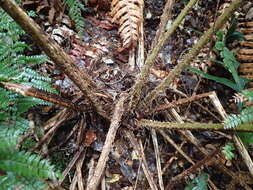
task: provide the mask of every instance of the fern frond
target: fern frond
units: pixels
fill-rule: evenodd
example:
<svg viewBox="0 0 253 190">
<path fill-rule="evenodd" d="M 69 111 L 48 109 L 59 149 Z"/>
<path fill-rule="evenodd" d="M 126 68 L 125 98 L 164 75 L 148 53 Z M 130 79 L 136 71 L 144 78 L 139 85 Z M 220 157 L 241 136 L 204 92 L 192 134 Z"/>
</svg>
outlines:
<svg viewBox="0 0 253 190">
<path fill-rule="evenodd" d="M 0 103 L 0 116 L 2 110 L 5 114 L 9 112 L 10 114 L 15 112 L 16 115 L 19 116 L 23 113 L 27 111 L 31 108 L 37 105 L 51 105 L 51 103 L 37 98 L 24 96 L 20 95 L 10 91 L 6 91 L 5 89 L 0 88 L 0 99 L 1 97 L 3 98 L 1 102 Z M 16 118 L 15 119 L 13 118 L 16 122 L 18 122 Z"/>
<path fill-rule="evenodd" d="M 10 103 L 15 101 L 17 96 L 18 95 L 13 95 L 15 94 L 2 88 L 0 88 L 0 100 L 1 98 L 0 105 L 0 110 L 2 109 L 7 110 L 5 109 L 9 107 L 7 106 L 10 106 Z"/>
<path fill-rule="evenodd" d="M 225 129 L 228 128 L 234 128 L 243 123 L 248 123 L 252 121 L 253 121 L 253 108 L 251 107 L 246 107 L 246 108 L 242 110 L 240 114 L 236 115 L 237 114 L 232 114 L 227 117 L 227 119 L 222 123 L 224 123 L 224 127 Z"/>
<path fill-rule="evenodd" d="M 4 155 L 1 160 L 0 164 L 0 168 L 5 171 L 9 171 L 18 176 L 23 176 L 31 178 L 37 178 L 52 179 L 54 180 L 60 177 L 60 173 L 53 171 L 55 170 L 53 166 L 46 160 L 40 160 L 42 159 L 38 156 L 29 152 L 19 151 L 14 151 L 9 154 Z"/>
<path fill-rule="evenodd" d="M 0 79 L 1 83 L 2 81 L 4 82 L 11 81 L 16 79 L 20 73 L 19 74 L 19 69 L 15 66 L 8 66 L 8 63 L 4 62 L 3 62 L 1 63 L 0 64 Z"/>
<path fill-rule="evenodd" d="M 20 26 L 16 24 L 10 16 L 1 9 L 0 8 L 0 13 L 1 17 L 0 22 L 0 42 L 2 37 L 3 38 L 7 36 L 9 36 L 11 40 L 16 41 L 18 40 L 20 36 L 25 34 L 25 33 L 21 28 Z M 3 32 L 4 31 L 6 32 Z"/>
<path fill-rule="evenodd" d="M 17 117 L 15 121 L 1 121 L 0 124 L 0 151 L 1 153 L 2 149 L 5 151 L 9 151 L 8 148 L 14 148 L 18 139 L 18 137 L 24 134 L 28 131 L 29 125 L 29 121 L 21 117 Z M 0 156 L 1 158 L 1 154 Z"/>
<path fill-rule="evenodd" d="M 48 56 L 42 55 L 28 56 L 22 55 L 18 55 L 20 56 L 16 56 L 16 62 L 20 64 L 40 64 L 46 62 L 48 60 L 47 57 Z"/>
<path fill-rule="evenodd" d="M 121 38 L 123 42 L 123 48 L 128 48 L 133 47 L 133 49 L 136 45 L 139 37 L 139 27 L 142 22 L 143 22 L 143 17 L 142 19 L 143 12 L 142 8 L 144 3 L 143 0 L 113 0 L 111 4 L 111 9 L 112 9 L 111 13 L 113 17 L 113 22 L 118 21 L 120 25 L 119 32 Z"/>
<path fill-rule="evenodd" d="M 47 187 L 41 180 L 35 179 L 30 179 L 20 176 L 16 176 L 14 175 L 10 172 L 8 172 L 7 175 L 3 176 L 0 176 L 0 189 L 6 190 L 9 189 L 29 190 L 42 190 L 46 188 Z"/>
<path fill-rule="evenodd" d="M 73 21 L 75 22 L 75 26 L 80 36 L 84 31 L 84 18 L 83 18 L 81 13 L 85 10 L 84 5 L 78 0 L 65 0 L 65 3 L 68 7 L 68 12 L 69 10 L 68 14 Z M 85 2 L 86 4 L 86 1 Z"/>
<path fill-rule="evenodd" d="M 16 106 L 18 110 L 19 114 L 26 112 L 32 107 L 39 105 L 52 105 L 52 103 L 36 98 L 32 97 L 20 97 L 16 103 Z"/>
<path fill-rule="evenodd" d="M 19 132 L 12 128 L 8 128 L 1 126 L 0 131 L 0 151 L 2 154 L 10 151 L 10 149 L 15 148 L 16 143 L 18 139 Z M 1 159 L 3 155 L 0 155 L 0 161 Z"/>
<path fill-rule="evenodd" d="M 19 131 L 19 134 L 22 135 L 26 132 L 27 132 L 27 131 L 29 127 L 29 121 L 26 119 L 22 117 L 18 116 L 15 120 L 15 122 L 14 122 L 12 127 L 14 127 L 12 128 L 16 127 L 16 131 Z"/>
<path fill-rule="evenodd" d="M 8 91 L 1 87 L 4 87 L 4 82 L 15 82 L 16 85 L 21 83 L 51 92 L 55 92 L 55 90 L 50 87 L 50 78 L 44 76 L 27 67 L 26 64 L 40 64 L 46 60 L 46 56 L 42 55 L 32 56 L 24 56 L 22 52 L 30 47 L 23 42 L 19 42 L 20 35 L 24 35 L 24 31 L 0 8 L 0 81 L 1 83 L 0 92 L 0 170 L 5 172 L 5 174 L 0 176 L 0 189 L 7 190 L 15 189 L 24 190 L 37 190 L 44 189 L 46 185 L 43 183 L 42 179 L 55 179 L 59 177 L 59 173 L 54 171 L 54 167 L 50 165 L 48 161 L 39 159 L 41 158 L 34 154 L 16 150 L 15 148 L 20 136 L 25 134 L 29 128 L 29 121 L 23 117 L 23 113 L 33 106 L 41 104 L 48 104 L 47 102 L 33 97 L 25 97 L 12 91 Z"/>
<path fill-rule="evenodd" d="M 247 96 L 247 100 L 251 102 L 252 100 L 253 102 L 253 90 L 243 90 L 242 93 L 246 98 Z"/>
<path fill-rule="evenodd" d="M 49 78 L 45 77 L 33 70 L 28 68 L 25 68 L 20 76 L 21 77 L 26 79 L 27 80 L 31 79 L 45 81 L 49 82 L 52 80 Z"/>
<path fill-rule="evenodd" d="M 19 79 L 22 84 L 30 85 L 36 88 L 49 92 L 53 93 L 57 93 L 57 91 L 53 88 L 52 88 L 50 83 L 51 81 L 51 79 L 40 74 L 31 69 L 27 68 L 26 67 L 20 75 L 19 75 L 17 79 Z"/>
</svg>

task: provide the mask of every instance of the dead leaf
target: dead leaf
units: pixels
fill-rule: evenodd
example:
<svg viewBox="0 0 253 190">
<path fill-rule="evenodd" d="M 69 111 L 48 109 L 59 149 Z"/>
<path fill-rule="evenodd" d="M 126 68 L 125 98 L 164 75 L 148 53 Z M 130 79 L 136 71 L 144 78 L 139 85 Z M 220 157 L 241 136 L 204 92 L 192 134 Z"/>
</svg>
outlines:
<svg viewBox="0 0 253 190">
<path fill-rule="evenodd" d="M 84 145 L 84 146 L 88 147 L 89 146 L 95 141 L 96 141 L 97 137 L 93 130 L 89 129 L 86 133 L 85 139 L 83 143 Z"/>
</svg>

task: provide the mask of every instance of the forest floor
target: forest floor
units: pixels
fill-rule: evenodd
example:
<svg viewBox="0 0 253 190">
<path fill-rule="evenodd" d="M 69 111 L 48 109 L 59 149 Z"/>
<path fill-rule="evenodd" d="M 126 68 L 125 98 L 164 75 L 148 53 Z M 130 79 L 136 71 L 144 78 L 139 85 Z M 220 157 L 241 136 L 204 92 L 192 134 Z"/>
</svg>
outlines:
<svg viewBox="0 0 253 190">
<path fill-rule="evenodd" d="M 253 188 L 253 179 L 241 156 L 236 149 L 232 150 L 235 156 L 232 160 L 227 160 L 222 152 L 224 146 L 233 142 L 231 133 L 227 132 L 174 130 L 142 128 L 138 127 L 129 128 L 122 126 L 118 130 L 98 189 L 119 190 L 169 189 L 178 190 L 188 189 L 237 190 Z M 129 52 L 121 50 L 121 41 L 118 34 L 118 25 L 111 22 L 110 7 L 108 1 L 89 1 L 83 14 L 85 22 L 83 34 L 77 34 L 72 20 L 66 14 L 50 16 L 50 6 L 46 8 L 45 1 L 39 0 L 34 3 L 33 1 L 25 0 L 22 6 L 27 10 L 37 10 L 39 15 L 36 21 L 75 61 L 80 70 L 84 70 L 100 88 L 104 90 L 116 101 L 121 93 L 130 89 L 135 82 L 140 69 L 137 67 L 133 70 L 128 63 Z M 63 172 L 64 180 L 60 181 L 61 187 L 65 189 L 84 189 L 93 172 L 104 145 L 110 123 L 98 114 L 93 112 L 74 112 L 60 106 L 37 107 L 28 112 L 38 126 L 43 126 L 47 137 L 44 143 L 36 142 L 33 150 L 48 158 Z M 160 121 L 166 121 L 200 123 L 221 123 L 224 119 L 221 112 L 225 110 L 227 114 L 237 113 L 237 106 L 231 100 L 236 92 L 226 86 L 204 78 L 189 71 L 183 71 L 174 81 L 170 88 L 156 99 L 154 112 L 150 114 L 148 119 Z M 168 40 L 158 55 L 153 68 L 143 90 L 145 94 L 159 84 L 172 69 L 180 62 L 182 58 L 212 24 L 223 10 L 232 1 L 226 0 L 200 0 L 193 8 L 185 18 L 183 22 Z M 51 61 L 40 65 L 37 69 L 53 79 L 53 86 L 57 88 L 61 96 L 85 107 L 87 103 L 79 90 L 68 77 L 63 74 Z M 158 28 L 165 4 L 165 0 L 145 0 L 144 15 L 144 37 L 145 57 L 149 52 Z M 214 50 L 215 35 L 191 64 L 213 75 L 227 78 L 231 78 L 230 73 L 218 63 L 210 60 L 221 60 Z M 184 8 L 188 1 L 174 1 L 171 20 L 173 21 L 180 12 Z M 188 101 L 166 109 L 160 107 L 167 102 L 175 102 L 187 97 L 192 97 L 194 101 Z M 245 15 L 245 9 L 253 4 L 249 2 L 238 10 L 237 14 Z M 39 51 L 37 46 L 33 43 L 33 52 Z M 229 23 L 223 28 L 224 32 L 229 27 Z M 252 157 L 253 152 L 249 146 L 249 152 Z M 222 108 L 218 107 L 215 101 L 219 102 Z M 28 38 L 24 38 L 25 41 L 31 43 Z M 127 136 L 125 131 L 130 131 Z M 200 93 L 204 95 L 199 98 Z"/>
</svg>

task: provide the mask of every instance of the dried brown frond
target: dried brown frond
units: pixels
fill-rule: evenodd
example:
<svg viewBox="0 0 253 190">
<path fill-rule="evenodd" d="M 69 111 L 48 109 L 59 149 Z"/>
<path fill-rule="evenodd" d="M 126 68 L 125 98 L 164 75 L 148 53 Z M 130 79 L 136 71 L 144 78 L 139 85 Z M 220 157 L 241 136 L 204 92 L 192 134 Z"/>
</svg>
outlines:
<svg viewBox="0 0 253 190">
<path fill-rule="evenodd" d="M 239 19 L 239 29 L 244 35 L 244 41 L 240 41 L 239 46 L 240 44 L 239 50 L 237 53 L 237 58 L 240 63 L 239 71 L 241 75 L 241 77 L 251 80 L 253 79 L 253 32 L 253 18 L 249 18 L 249 16 L 247 19 L 243 18 Z M 248 88 L 252 90 L 253 84 L 252 80 L 248 85 Z"/>
<path fill-rule="evenodd" d="M 143 21 L 142 15 L 143 9 L 143 0 L 112 0 L 111 7 L 111 13 L 113 17 L 112 21 L 114 22 L 117 21 L 120 25 L 119 29 L 119 33 L 121 38 L 123 42 L 123 47 L 124 49 L 133 48 L 137 45 L 137 43 L 139 36 L 139 27 L 140 25 Z"/>
</svg>

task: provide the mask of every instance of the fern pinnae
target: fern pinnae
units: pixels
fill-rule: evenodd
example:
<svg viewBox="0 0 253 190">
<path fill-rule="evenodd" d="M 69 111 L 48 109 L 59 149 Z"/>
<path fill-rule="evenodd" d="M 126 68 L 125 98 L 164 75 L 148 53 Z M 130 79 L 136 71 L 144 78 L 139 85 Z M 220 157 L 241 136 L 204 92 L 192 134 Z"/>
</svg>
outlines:
<svg viewBox="0 0 253 190">
<path fill-rule="evenodd" d="M 224 123 L 224 127 L 225 129 L 234 128 L 243 123 L 248 123 L 252 121 L 253 121 L 253 108 L 251 107 L 247 107 L 245 108 L 244 108 L 240 114 L 236 115 L 237 114 L 232 114 L 227 117 L 227 119 L 222 123 Z"/>
<path fill-rule="evenodd" d="M 47 61 L 47 56 L 43 55 L 28 56 L 24 55 L 18 55 L 20 56 L 16 56 L 17 62 L 20 64 L 39 64 L 43 63 Z"/>
<path fill-rule="evenodd" d="M 53 92 L 57 91 L 51 88 L 51 82 L 50 78 L 46 77 L 39 73 L 27 67 L 27 64 L 32 65 L 39 64 L 43 62 L 47 59 L 45 55 L 26 56 L 23 51 L 27 49 L 29 50 L 29 45 L 23 42 L 19 41 L 20 36 L 24 34 L 24 31 L 0 8 L 0 100 L 0 170 L 5 173 L 0 175 L 0 189 L 39 190 L 45 189 L 46 185 L 43 181 L 43 179 L 55 179 L 59 177 L 59 175 L 51 165 L 47 161 L 41 160 L 39 156 L 15 149 L 20 136 L 25 134 L 29 128 L 29 121 L 25 118 L 23 113 L 27 111 L 35 105 L 48 104 L 47 102 L 36 98 L 24 96 L 12 91 L 13 89 L 6 90 L 4 84 L 9 83 L 20 85 L 25 84 L 31 88 L 33 87 L 45 90 L 46 91 Z"/>
<path fill-rule="evenodd" d="M 10 154 L 7 154 L 5 158 L 1 159 L 0 168 L 1 168 L 6 171 L 10 171 L 17 175 L 33 178 L 34 178 L 57 179 L 60 175 L 56 172 L 55 172 L 53 167 L 51 166 L 49 162 L 44 160 L 42 161 L 40 157 L 34 154 L 28 153 L 30 152 L 19 151 L 15 151 Z"/>
<path fill-rule="evenodd" d="M 20 176 L 16 176 L 11 173 L 6 173 L 8 174 L 4 176 L 0 176 L 0 189 L 11 189 L 28 190 L 44 190 L 46 187 L 46 185 L 41 181 L 35 178 L 36 179 L 30 179 L 26 177 Z"/>
<path fill-rule="evenodd" d="M 84 18 L 82 16 L 82 11 L 86 10 L 85 9 L 83 4 L 78 0 L 65 0 L 65 4 L 69 7 L 68 8 L 69 13 L 68 14 L 73 21 L 75 22 L 75 26 L 77 30 L 79 35 L 81 35 L 84 31 Z M 84 3 L 87 3 L 87 0 L 85 0 Z"/>
<path fill-rule="evenodd" d="M 135 48 L 135 45 L 136 47 L 139 36 L 139 27 L 141 22 L 143 22 L 142 13 L 142 8 L 144 3 L 143 0 L 113 0 L 111 4 L 111 14 L 113 17 L 112 21 L 115 22 L 115 21 L 119 22 L 120 27 L 119 28 L 119 33 L 121 38 L 123 42 L 123 48 Z"/>
</svg>

